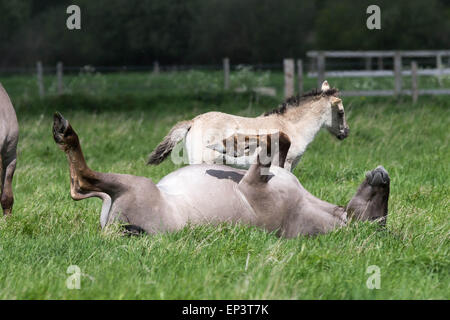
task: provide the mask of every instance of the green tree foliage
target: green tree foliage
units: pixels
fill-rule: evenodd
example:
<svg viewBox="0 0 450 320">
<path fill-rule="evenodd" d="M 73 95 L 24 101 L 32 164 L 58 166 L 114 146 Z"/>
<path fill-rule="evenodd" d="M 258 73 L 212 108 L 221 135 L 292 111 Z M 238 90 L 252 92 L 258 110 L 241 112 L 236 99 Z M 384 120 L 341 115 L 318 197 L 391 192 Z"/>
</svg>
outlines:
<svg viewBox="0 0 450 320">
<path fill-rule="evenodd" d="M 202 7 L 194 24 L 191 40 L 191 59 L 199 59 L 203 62 L 216 61 L 224 56 L 228 56 L 234 61 L 258 63 L 277 62 L 288 56 L 300 56 L 311 43 L 314 23 L 315 7 L 312 1 L 270 0 L 230 0 L 226 1 L 216 0 L 210 0 Z"/>
<path fill-rule="evenodd" d="M 371 49 L 375 50 L 390 49 L 449 49 L 450 39 L 450 20 L 449 1 L 429 0 L 399 0 L 395 1 L 383 0 L 374 1 L 368 0 L 353 1 L 349 0 L 342 0 L 338 1 L 328 1 L 319 12 L 315 26 L 317 31 L 316 44 L 318 49 L 333 49 L 360 50 Z M 366 20 L 368 16 L 365 9 L 371 4 L 377 4 L 381 10 L 381 30 L 367 30 L 366 25 Z"/>
<path fill-rule="evenodd" d="M 148 65 L 157 60 L 163 63 L 198 63 L 204 64 L 217 63 L 226 55 L 235 63 L 279 63 L 283 57 L 300 57 L 309 49 L 448 49 L 450 34 L 450 0 L 417 0 L 379 1 L 323 0 L 314 1 L 282 0 L 120 0 L 0 0 L 0 67 L 33 66 L 38 58 L 46 64 L 55 64 L 59 59 L 67 65 Z M 66 29 L 66 7 L 71 4 L 77 4 L 81 7 L 82 29 L 77 32 Z M 367 30 L 366 25 L 366 9 L 369 4 L 377 4 L 381 7 L 382 30 Z"/>
</svg>

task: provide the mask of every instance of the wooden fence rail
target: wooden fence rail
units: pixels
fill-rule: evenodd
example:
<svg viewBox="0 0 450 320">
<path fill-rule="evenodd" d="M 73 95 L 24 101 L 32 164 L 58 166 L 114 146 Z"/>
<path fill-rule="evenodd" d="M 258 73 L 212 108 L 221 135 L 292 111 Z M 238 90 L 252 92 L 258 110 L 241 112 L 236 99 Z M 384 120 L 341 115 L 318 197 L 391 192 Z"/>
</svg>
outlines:
<svg viewBox="0 0 450 320">
<path fill-rule="evenodd" d="M 423 75 L 432 76 L 436 76 L 442 85 L 442 77 L 450 74 L 450 68 L 443 68 L 442 57 L 446 56 L 450 56 L 450 50 L 441 50 L 439 51 L 416 51 L 412 52 L 398 51 L 387 52 L 385 51 L 378 52 L 374 51 L 360 52 L 338 52 L 330 51 L 308 52 L 308 57 L 316 57 L 317 61 L 313 65 L 317 67 L 318 71 L 305 73 L 309 77 L 317 77 L 317 86 L 320 87 L 325 78 L 332 77 L 395 77 L 394 88 L 391 90 L 349 90 L 341 91 L 342 96 L 388 96 L 411 95 L 413 99 L 413 103 L 417 101 L 419 95 L 429 94 L 430 95 L 450 95 L 450 89 L 419 89 L 419 76 Z M 372 59 L 374 57 L 388 56 L 393 58 L 394 62 L 394 70 L 358 70 L 336 71 L 326 71 L 325 68 L 326 57 L 363 57 Z M 300 94 L 303 94 L 304 76 L 304 65 L 302 60 L 283 59 L 284 79 L 284 97 L 291 97 L 296 91 Z M 434 69 L 419 69 L 417 62 L 413 61 L 410 69 L 402 70 L 402 57 L 405 56 L 425 56 L 430 56 L 437 53 L 439 57 L 437 65 L 440 68 Z M 59 61 L 56 66 L 57 92 L 59 95 L 64 93 L 63 76 L 63 63 Z M 37 69 L 37 81 L 39 96 L 43 97 L 45 93 L 43 78 L 43 66 L 40 61 L 36 63 Z M 224 85 L 224 90 L 229 90 L 230 86 L 230 58 L 223 58 Z M 260 87 L 252 89 L 259 94 L 276 95 L 276 88 Z M 412 85 L 411 89 L 403 89 L 402 78 L 405 76 L 411 76 L 411 81 Z M 159 62 L 155 62 L 153 66 L 153 74 L 159 74 L 160 70 Z M 295 90 L 295 83 L 297 80 L 297 90 Z M 77 68 L 68 68 L 69 72 L 71 70 Z"/>
<path fill-rule="evenodd" d="M 395 75 L 395 72 L 392 70 L 373 70 L 369 71 L 365 70 L 352 70 L 350 71 L 327 71 L 324 73 L 325 77 L 345 78 L 346 77 L 391 77 Z M 441 70 L 435 69 L 418 69 L 417 72 L 418 75 L 436 76 L 437 77 L 445 75 L 450 75 L 450 68 L 446 68 Z M 411 76 L 411 70 L 401 70 L 401 76 Z M 306 76 L 314 78 L 317 77 L 318 72 L 308 72 Z"/>
<path fill-rule="evenodd" d="M 327 58 L 347 58 L 384 57 L 394 57 L 397 52 L 399 52 L 402 57 L 408 57 L 412 58 L 425 57 L 450 56 L 450 50 L 416 50 L 406 51 L 402 50 L 398 51 L 375 51 L 376 50 L 372 51 L 307 51 L 307 57 L 314 58 L 322 54 Z"/>
<path fill-rule="evenodd" d="M 348 96 L 385 96 L 412 95 L 415 103 L 419 94 L 423 94 L 444 95 L 450 94 L 450 89 L 430 89 L 422 90 L 418 89 L 418 76 L 423 75 L 436 76 L 439 82 L 439 86 L 442 87 L 442 77 L 445 75 L 450 75 L 450 68 L 444 68 L 442 57 L 450 57 L 450 50 L 418 50 L 414 51 L 309 51 L 306 56 L 314 60 L 311 63 L 315 70 L 307 73 L 307 77 L 316 77 L 319 85 L 326 77 L 394 77 L 394 90 L 348 91 L 343 91 L 342 94 Z M 326 71 L 326 58 L 365 58 L 365 70 Z M 419 58 L 436 57 L 436 69 L 419 69 L 416 61 L 412 62 L 410 70 L 403 70 L 402 58 Z M 412 76 L 412 90 L 403 90 L 402 76 Z M 383 58 L 393 58 L 393 70 L 383 70 Z M 378 58 L 378 70 L 370 70 L 372 58 Z"/>
</svg>

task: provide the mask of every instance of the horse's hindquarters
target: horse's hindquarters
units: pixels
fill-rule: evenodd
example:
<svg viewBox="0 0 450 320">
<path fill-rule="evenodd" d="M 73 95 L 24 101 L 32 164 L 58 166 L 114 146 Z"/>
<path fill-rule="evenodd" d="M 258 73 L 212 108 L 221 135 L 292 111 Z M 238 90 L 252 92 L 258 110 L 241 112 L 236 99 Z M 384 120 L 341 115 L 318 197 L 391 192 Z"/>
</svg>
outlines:
<svg viewBox="0 0 450 320">
<path fill-rule="evenodd" d="M 8 95 L 0 83 L 0 163 L 0 201 L 5 215 L 9 215 L 11 213 L 14 200 L 12 186 L 12 182 L 16 166 L 16 156 L 19 131 L 16 113 L 13 107 Z"/>
<path fill-rule="evenodd" d="M 245 150 L 245 155 L 241 154 L 236 154 L 215 150 L 214 146 L 225 146 L 224 141 L 228 138 L 236 135 L 243 139 L 251 139 L 259 135 L 266 135 L 270 133 L 275 133 L 281 130 L 279 123 L 270 118 L 250 118 L 231 115 L 218 112 L 208 112 L 197 117 L 192 121 L 192 125 L 186 136 L 185 143 L 185 149 L 187 153 L 190 164 L 199 164 L 203 163 L 210 164 L 220 164 L 229 165 L 238 168 L 248 169 L 251 164 L 256 163 L 256 147 L 250 147 Z M 234 146 L 230 145 L 227 149 Z M 240 145 L 235 149 L 239 149 Z"/>
</svg>

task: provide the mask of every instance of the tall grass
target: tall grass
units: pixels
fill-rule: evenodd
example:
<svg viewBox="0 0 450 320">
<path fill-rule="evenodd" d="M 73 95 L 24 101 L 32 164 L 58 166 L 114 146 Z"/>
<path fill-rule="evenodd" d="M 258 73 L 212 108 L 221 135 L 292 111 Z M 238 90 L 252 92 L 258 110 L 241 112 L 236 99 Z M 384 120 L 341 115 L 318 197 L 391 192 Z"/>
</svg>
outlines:
<svg viewBox="0 0 450 320">
<path fill-rule="evenodd" d="M 54 144 L 51 133 L 52 113 L 58 109 L 68 118 L 79 135 L 89 166 L 98 171 L 126 173 L 150 177 L 156 182 L 177 167 L 168 161 L 156 167 L 145 166 L 146 156 L 177 121 L 211 110 L 254 116 L 275 107 L 280 99 L 255 96 L 249 92 L 241 94 L 223 92 L 219 89 L 205 88 L 179 90 L 165 89 L 166 74 L 153 81 L 162 88 L 136 91 L 104 90 L 85 92 L 78 90 L 60 97 L 52 96 L 39 101 L 33 94 L 25 95 L 28 78 L 0 80 L 12 94 L 20 124 L 19 162 L 14 182 L 15 204 L 12 218 L 0 220 L 0 298 L 5 299 L 271 299 L 450 299 L 449 150 L 450 104 L 447 98 L 421 97 L 417 105 L 411 105 L 409 99 L 387 99 L 343 98 L 351 133 L 342 143 L 325 132 L 320 133 L 307 151 L 294 173 L 308 190 L 324 200 L 343 205 L 349 200 L 364 177 L 364 172 L 381 164 L 390 172 L 391 190 L 387 228 L 383 230 L 370 223 L 356 223 L 326 235 L 286 240 L 252 227 L 237 225 L 187 227 L 177 233 L 126 238 L 116 225 L 101 231 L 99 225 L 100 200 L 92 199 L 76 202 L 70 198 L 68 167 L 64 155 Z M 79 266 L 82 273 L 80 291 L 66 288 L 67 269 L 71 265 Z M 381 288 L 372 290 L 366 287 L 369 265 L 379 266 L 381 274 Z M 109 83 L 121 79 L 121 83 L 140 84 L 143 78 L 135 74 L 101 75 Z M 183 75 L 176 80 L 181 85 L 190 77 Z M 220 75 L 210 76 L 219 84 Z M 191 77 L 203 77 L 194 73 Z"/>
</svg>

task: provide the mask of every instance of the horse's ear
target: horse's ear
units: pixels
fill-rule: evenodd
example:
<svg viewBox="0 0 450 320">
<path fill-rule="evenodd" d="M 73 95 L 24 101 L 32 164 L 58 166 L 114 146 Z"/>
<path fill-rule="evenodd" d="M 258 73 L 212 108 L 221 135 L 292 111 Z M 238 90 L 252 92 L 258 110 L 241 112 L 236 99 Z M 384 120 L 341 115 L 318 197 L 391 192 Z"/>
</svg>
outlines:
<svg viewBox="0 0 450 320">
<path fill-rule="evenodd" d="M 342 101 L 340 98 L 333 96 L 332 96 L 330 100 L 331 101 L 331 105 L 333 106 L 338 105 L 343 102 Z"/>
<path fill-rule="evenodd" d="M 339 109 L 339 111 L 344 111 L 344 106 L 342 104 L 342 100 L 337 97 L 331 96 L 330 99 L 331 105 L 332 107 L 337 106 Z"/>
<path fill-rule="evenodd" d="M 332 106 L 337 106 L 340 112 L 344 112 L 344 107 L 343 109 L 342 101 L 341 99 L 334 96 L 331 96 L 330 102 L 331 100 L 331 106 L 334 107 Z"/>
<path fill-rule="evenodd" d="M 321 91 L 325 92 L 329 90 L 330 88 L 329 84 L 328 83 L 326 79 L 322 84 L 321 89 Z"/>
</svg>

